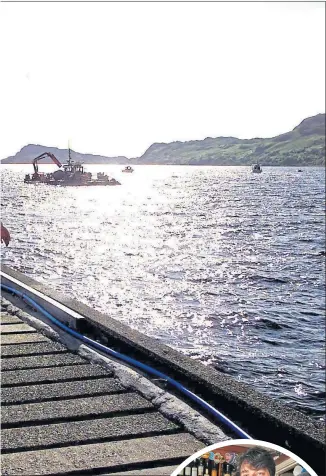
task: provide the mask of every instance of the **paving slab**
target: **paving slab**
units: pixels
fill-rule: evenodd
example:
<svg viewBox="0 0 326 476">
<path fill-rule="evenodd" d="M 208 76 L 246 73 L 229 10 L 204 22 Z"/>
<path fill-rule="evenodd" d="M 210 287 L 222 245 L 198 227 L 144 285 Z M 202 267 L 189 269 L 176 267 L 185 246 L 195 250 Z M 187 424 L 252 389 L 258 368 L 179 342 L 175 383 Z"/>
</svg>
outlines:
<svg viewBox="0 0 326 476">
<path fill-rule="evenodd" d="M 43 384 L 31 386 L 27 386 L 3 388 L 1 392 L 1 399 L 2 405 L 16 403 L 36 402 L 39 401 L 53 399 L 61 399 L 65 397 L 77 397 L 107 393 L 114 393 L 126 391 L 124 387 L 115 379 L 111 378 L 102 378 L 104 379 L 90 380 L 86 380 L 48 384 Z"/>
<path fill-rule="evenodd" d="M 114 473 L 115 474 L 109 473 L 111 474 L 107 473 L 101 476 L 170 476 L 175 469 L 177 468 L 178 464 L 177 464 L 173 466 L 156 467 L 152 468 L 150 467 L 140 470 L 138 470 Z"/>
<path fill-rule="evenodd" d="M 7 476 L 32 475 L 36 476 L 43 475 L 61 475 L 74 472 L 77 476 L 78 472 L 122 467 L 127 470 L 134 464 L 163 461 L 167 460 L 165 464 L 171 464 L 173 459 L 182 460 L 201 449 L 205 446 L 189 434 L 176 434 L 110 442 L 75 446 L 37 451 L 29 451 L 21 453 L 18 459 L 16 454 L 3 454 L 2 459 L 2 474 Z"/>
<path fill-rule="evenodd" d="M 29 343 L 36 342 L 50 342 L 50 340 L 41 334 L 37 333 L 24 333 L 22 334 L 10 334 L 2 335 L 0 336 L 1 340 L 1 345 L 12 345 Z"/>
<path fill-rule="evenodd" d="M 65 347 L 58 343 L 53 342 L 37 342 L 35 343 L 20 345 L 1 345 L 1 356 L 4 357 L 29 355 L 38 354 L 50 354 L 62 352 L 69 352 Z"/>
<path fill-rule="evenodd" d="M 8 370 L 21 369 L 35 368 L 40 367 L 54 367 L 62 365 L 84 364 L 85 360 L 78 356 L 73 354 L 56 354 L 52 355 L 39 355 L 22 357 L 2 358 L 2 371 Z"/>
<path fill-rule="evenodd" d="M 2 372 L 1 381 L 2 388 L 12 385 L 22 385 L 38 383 L 65 381 L 95 377 L 112 376 L 112 372 L 98 365 L 90 365 L 86 363 L 83 365 L 77 365 L 46 368 L 40 368 L 21 370 L 17 370 Z"/>
<path fill-rule="evenodd" d="M 1 334 L 16 333 L 23 333 L 28 332 L 26 333 L 36 332 L 35 328 L 23 323 L 15 324 L 2 324 L 1 322 L 0 329 Z"/>
<path fill-rule="evenodd" d="M 32 403 L 28 404 L 4 406 L 2 410 L 2 427 L 4 428 L 9 425 L 12 427 L 31 422 L 35 423 L 43 421 L 47 422 L 69 418 L 76 419 L 95 417 L 99 417 L 104 414 L 117 414 L 121 412 L 129 411 L 150 410 L 154 409 L 152 404 L 136 393 L 128 393 L 124 394 L 99 396 L 94 396 L 87 398 L 76 398 L 72 400 L 56 401 L 52 401 L 41 403 Z"/>
<path fill-rule="evenodd" d="M 110 440 L 126 437 L 138 437 L 147 433 L 155 432 L 157 434 L 165 432 L 178 431 L 178 426 L 165 418 L 160 414 L 156 412 L 109 418 L 103 418 L 91 420 L 36 426 L 7 429 L 2 429 L 1 436 L 2 451 L 7 451 L 15 449 L 22 449 L 26 450 L 39 447 L 60 446 L 75 444 L 75 445 L 103 439 Z"/>
<path fill-rule="evenodd" d="M 10 314 L 4 313 L 2 311 L 0 320 L 1 324 L 10 324 L 14 323 L 14 324 L 18 323 L 22 323 L 21 319 L 17 318 L 19 317 L 8 315 Z"/>
</svg>

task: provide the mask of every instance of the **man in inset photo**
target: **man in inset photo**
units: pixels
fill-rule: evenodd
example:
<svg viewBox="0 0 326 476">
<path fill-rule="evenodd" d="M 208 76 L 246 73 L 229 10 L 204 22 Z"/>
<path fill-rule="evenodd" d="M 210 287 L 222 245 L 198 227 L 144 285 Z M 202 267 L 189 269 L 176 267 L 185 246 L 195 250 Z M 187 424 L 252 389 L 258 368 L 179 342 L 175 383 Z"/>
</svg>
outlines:
<svg viewBox="0 0 326 476">
<path fill-rule="evenodd" d="M 239 462 L 238 467 L 237 476 L 275 476 L 276 469 L 275 462 L 271 454 L 266 450 L 262 448 L 258 447 L 254 447 L 249 449 L 239 457 Z"/>
</svg>

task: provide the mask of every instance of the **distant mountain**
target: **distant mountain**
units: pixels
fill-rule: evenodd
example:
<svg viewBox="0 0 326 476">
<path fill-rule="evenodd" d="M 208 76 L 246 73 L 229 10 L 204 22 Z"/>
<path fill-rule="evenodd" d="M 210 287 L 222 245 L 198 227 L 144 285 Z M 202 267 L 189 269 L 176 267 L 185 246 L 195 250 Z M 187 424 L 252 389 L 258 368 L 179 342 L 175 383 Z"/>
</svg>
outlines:
<svg viewBox="0 0 326 476">
<path fill-rule="evenodd" d="M 73 152 L 71 153 L 73 160 L 88 164 L 147 164 L 178 165 L 249 165 L 258 162 L 264 165 L 280 166 L 285 165 L 293 166 L 325 165 L 325 114 L 319 114 L 304 120 L 291 131 L 272 138 L 239 139 L 234 137 L 220 137 L 214 138 L 208 137 L 203 140 L 196 140 L 184 142 L 160 143 L 153 143 L 140 158 L 127 159 L 125 156 L 111 157 Z M 2 163 L 31 163 L 35 157 L 46 151 L 53 153 L 61 162 L 66 163 L 68 156 L 68 150 L 38 145 L 26 145 L 15 155 L 2 160 Z M 51 159 L 44 159 L 44 163 L 51 163 Z"/>
<path fill-rule="evenodd" d="M 271 138 L 240 139 L 233 137 L 225 137 L 209 138 L 185 142 L 159 143 L 152 144 L 140 158 L 132 160 L 138 164 L 162 164 L 195 165 L 248 165 L 258 162 L 264 165 L 325 165 L 325 114 L 319 114 L 304 120 L 290 132 Z"/>
<path fill-rule="evenodd" d="M 11 156 L 1 161 L 1 163 L 23 164 L 32 162 L 35 157 L 45 152 L 52 152 L 61 163 L 66 163 L 68 159 L 68 149 L 61 149 L 53 147 L 48 147 L 40 145 L 29 144 L 21 149 L 15 156 Z M 85 164 L 126 164 L 130 162 L 125 156 L 112 157 L 100 156 L 102 155 L 84 154 L 71 150 L 71 156 L 72 160 L 81 162 Z M 42 159 L 42 163 L 46 164 L 52 163 L 52 159 L 48 158 Z"/>
</svg>

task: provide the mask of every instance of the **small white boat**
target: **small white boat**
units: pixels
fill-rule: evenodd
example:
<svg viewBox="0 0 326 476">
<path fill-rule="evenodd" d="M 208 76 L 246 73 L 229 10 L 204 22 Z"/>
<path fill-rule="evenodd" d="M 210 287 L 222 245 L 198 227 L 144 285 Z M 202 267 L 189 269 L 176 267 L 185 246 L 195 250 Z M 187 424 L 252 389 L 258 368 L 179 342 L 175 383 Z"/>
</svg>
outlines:
<svg viewBox="0 0 326 476">
<path fill-rule="evenodd" d="M 130 166 L 126 166 L 122 171 L 122 172 L 127 173 L 133 173 L 134 171 L 134 169 Z"/>
<path fill-rule="evenodd" d="M 254 164 L 252 167 L 252 173 L 260 173 L 262 172 L 262 168 L 261 168 L 260 164 L 256 163 L 258 164 Z"/>
</svg>

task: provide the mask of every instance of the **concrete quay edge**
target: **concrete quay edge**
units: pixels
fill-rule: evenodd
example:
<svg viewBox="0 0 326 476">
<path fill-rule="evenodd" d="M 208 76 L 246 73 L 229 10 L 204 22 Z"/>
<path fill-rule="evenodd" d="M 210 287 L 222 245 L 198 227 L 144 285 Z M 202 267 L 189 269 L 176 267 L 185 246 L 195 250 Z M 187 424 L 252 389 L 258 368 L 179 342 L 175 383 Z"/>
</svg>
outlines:
<svg viewBox="0 0 326 476">
<path fill-rule="evenodd" d="M 107 345 L 129 352 L 138 358 L 144 361 L 176 378 L 190 389 L 210 402 L 245 429 L 253 438 L 274 443 L 289 449 L 316 468 L 316 459 L 320 460 L 324 450 L 325 427 L 323 422 L 316 421 L 301 413 L 277 402 L 271 398 L 260 393 L 253 389 L 247 384 L 241 383 L 211 367 L 207 367 L 199 362 L 195 361 L 162 343 L 157 339 L 151 338 L 108 316 L 62 294 L 50 289 L 50 287 L 6 266 L 2 265 L 3 272 L 67 307 L 74 312 L 84 316 L 86 323 L 78 322 L 75 327 L 82 326 L 94 335 L 98 334 L 107 341 Z"/>
</svg>

